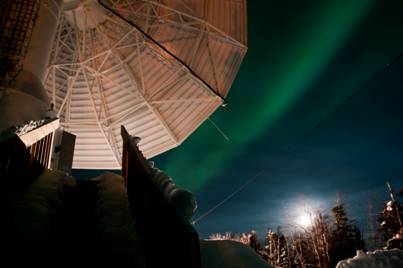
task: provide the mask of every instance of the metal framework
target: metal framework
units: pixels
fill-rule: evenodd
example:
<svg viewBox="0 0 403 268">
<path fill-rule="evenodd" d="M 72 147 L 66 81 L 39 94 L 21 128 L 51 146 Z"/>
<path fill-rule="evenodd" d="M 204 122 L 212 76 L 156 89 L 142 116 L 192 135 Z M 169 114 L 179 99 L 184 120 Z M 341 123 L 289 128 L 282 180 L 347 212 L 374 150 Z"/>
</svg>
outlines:
<svg viewBox="0 0 403 268">
<path fill-rule="evenodd" d="M 0 77 L 3 82 L 15 77 L 18 72 L 21 68 L 21 63 L 24 58 L 30 39 L 35 21 L 35 16 L 37 15 L 39 7 L 39 1 L 27 0 L 6 0 L 0 2 L 0 63 Z"/>
<path fill-rule="evenodd" d="M 205 82 L 195 76 L 176 59 L 170 56 L 140 32 L 104 9 L 101 19 L 99 13 L 88 11 L 84 0 L 83 17 L 76 10 L 65 12 L 65 16 L 60 20 L 50 62 L 44 82 L 51 100 L 63 126 L 77 136 L 77 140 L 73 168 L 118 169 L 121 165 L 122 144 L 120 134 L 120 125 L 125 125 L 129 133 L 141 137 L 140 147 L 146 157 L 151 157 L 177 146 L 193 132 L 223 101 L 207 87 L 204 82 L 211 86 L 222 96 L 226 96 L 246 52 L 246 0 L 222 0 L 218 1 L 174 0 L 159 1 L 127 0 L 111 1 L 114 10 L 137 25 L 165 48 L 174 54 Z"/>
</svg>

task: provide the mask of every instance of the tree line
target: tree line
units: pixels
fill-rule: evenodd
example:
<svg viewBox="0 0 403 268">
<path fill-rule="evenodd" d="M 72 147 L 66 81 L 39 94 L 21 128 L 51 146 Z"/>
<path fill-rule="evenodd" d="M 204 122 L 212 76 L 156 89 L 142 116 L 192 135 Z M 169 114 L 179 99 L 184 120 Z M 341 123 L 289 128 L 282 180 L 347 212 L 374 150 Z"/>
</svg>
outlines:
<svg viewBox="0 0 403 268">
<path fill-rule="evenodd" d="M 387 186 L 389 193 L 390 200 L 386 201 L 378 215 L 377 219 L 378 227 L 376 231 L 368 236 L 365 242 L 361 231 L 358 227 L 356 223 L 348 218 L 345 204 L 339 200 L 331 211 L 331 215 L 324 214 L 318 210 L 311 215 L 311 222 L 310 226 L 294 232 L 288 235 L 283 234 L 280 230 L 274 231 L 270 229 L 267 231 L 263 243 L 259 238 L 256 232 L 252 231 L 248 233 L 238 234 L 229 233 L 212 235 L 209 239 L 216 240 L 235 240 L 245 244 L 253 248 L 261 257 L 274 266 L 285 268 L 304 268 L 313 267 L 328 268 L 335 267 L 339 261 L 355 256 L 357 250 L 363 250 L 380 248 L 389 249 L 398 248 L 403 250 L 403 206 L 399 199 L 403 197 L 403 189 L 396 195 L 388 181 Z"/>
</svg>

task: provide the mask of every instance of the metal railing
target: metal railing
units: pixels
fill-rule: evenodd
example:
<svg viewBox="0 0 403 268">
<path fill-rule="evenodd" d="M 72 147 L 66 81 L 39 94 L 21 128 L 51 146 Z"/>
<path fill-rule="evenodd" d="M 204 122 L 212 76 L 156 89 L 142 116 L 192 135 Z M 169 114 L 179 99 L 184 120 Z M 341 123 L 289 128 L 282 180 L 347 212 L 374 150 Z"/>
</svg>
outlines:
<svg viewBox="0 0 403 268">
<path fill-rule="evenodd" d="M 6 134 L 6 137 L 1 137 L 0 146 L 0 179 L 4 186 L 12 192 L 24 190 L 23 189 L 39 176 L 42 171 L 50 166 L 53 147 L 53 142 L 55 131 L 59 126 L 59 120 L 57 119 L 40 126 L 26 133 L 20 135 L 16 134 Z"/>
<path fill-rule="evenodd" d="M 151 176 L 151 168 L 138 147 L 133 137 L 129 135 L 125 128 L 122 125 L 121 132 L 123 143 L 122 174 L 126 181 L 128 196 L 133 216 L 136 222 L 136 227 L 139 240 L 139 246 L 147 267 L 157 268 L 164 267 L 176 267 L 197 268 L 201 268 L 199 238 L 197 233 L 191 224 L 179 216 L 176 212 L 167 202 L 152 181 Z M 156 246 L 160 249 L 156 254 Z"/>
</svg>

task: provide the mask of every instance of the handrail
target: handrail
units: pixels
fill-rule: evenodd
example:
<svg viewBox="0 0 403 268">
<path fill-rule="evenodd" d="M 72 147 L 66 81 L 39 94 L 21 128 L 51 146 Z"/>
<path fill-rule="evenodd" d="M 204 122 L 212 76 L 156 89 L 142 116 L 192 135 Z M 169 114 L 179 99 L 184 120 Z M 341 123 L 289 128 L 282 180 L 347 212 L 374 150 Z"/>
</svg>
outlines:
<svg viewBox="0 0 403 268">
<path fill-rule="evenodd" d="M 60 120 L 57 118 L 31 131 L 18 135 L 21 141 L 28 147 L 32 145 L 40 140 L 46 136 L 52 133 L 57 129 L 59 128 L 60 124 Z"/>
</svg>

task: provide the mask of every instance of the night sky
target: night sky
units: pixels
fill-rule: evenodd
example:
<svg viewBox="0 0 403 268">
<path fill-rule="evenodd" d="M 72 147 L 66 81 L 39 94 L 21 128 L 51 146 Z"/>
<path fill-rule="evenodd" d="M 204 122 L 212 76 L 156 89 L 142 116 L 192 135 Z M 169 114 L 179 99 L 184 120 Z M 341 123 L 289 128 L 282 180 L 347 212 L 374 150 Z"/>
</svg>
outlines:
<svg viewBox="0 0 403 268">
<path fill-rule="evenodd" d="M 243 233 L 255 228 L 262 235 L 267 228 L 287 227 L 293 224 L 293 220 L 304 207 L 328 212 L 335 201 L 337 191 L 345 203 L 350 217 L 356 219 L 358 223 L 365 224 L 369 200 L 378 205 L 387 199 L 385 182 L 390 179 L 396 189 L 403 186 L 403 56 L 394 64 L 333 116 L 311 132 L 312 128 L 329 114 L 403 51 L 403 2 L 398 0 L 376 0 L 295 1 L 249 0 L 248 5 L 248 51 L 237 77 L 228 96 L 228 106 L 218 110 L 211 118 L 231 140 L 227 141 L 208 120 L 179 147 L 153 159 L 158 167 L 170 175 L 177 184 L 190 190 L 196 195 L 199 207 L 195 218 L 206 212 L 256 175 L 258 176 L 241 191 L 196 224 L 196 228 L 203 239 L 212 233 L 230 231 Z"/>
</svg>

